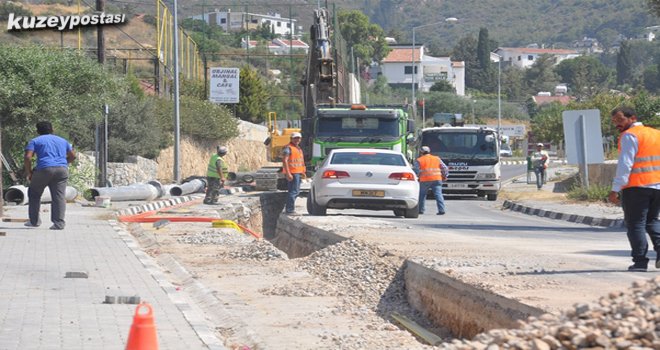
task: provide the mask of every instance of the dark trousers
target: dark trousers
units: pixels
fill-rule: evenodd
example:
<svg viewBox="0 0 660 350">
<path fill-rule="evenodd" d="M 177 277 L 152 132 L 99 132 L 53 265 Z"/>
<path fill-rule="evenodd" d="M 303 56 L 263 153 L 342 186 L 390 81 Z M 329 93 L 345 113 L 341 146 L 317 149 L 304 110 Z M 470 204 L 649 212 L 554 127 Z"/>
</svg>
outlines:
<svg viewBox="0 0 660 350">
<path fill-rule="evenodd" d="M 301 177 L 302 174 L 292 174 L 293 178 L 291 181 L 287 181 L 287 186 L 288 194 L 286 202 L 285 209 L 287 213 L 291 213 L 295 211 L 295 201 L 300 191 Z"/>
<path fill-rule="evenodd" d="M 206 204 L 213 204 L 217 202 L 222 186 L 219 178 L 213 177 L 206 177 L 207 183 L 206 194 L 203 202 Z"/>
<path fill-rule="evenodd" d="M 445 211 L 444 199 L 442 193 L 442 181 L 428 181 L 424 182 L 420 182 L 419 185 L 420 189 L 418 206 L 420 214 L 425 212 L 425 202 L 427 194 L 429 187 L 432 191 L 436 200 L 437 207 L 438 213 L 444 213 Z"/>
<path fill-rule="evenodd" d="M 634 263 L 640 265 L 646 265 L 649 259 L 646 257 L 648 249 L 648 244 L 645 233 L 648 233 L 652 244 L 656 254 L 660 254 L 660 223 L 658 216 L 660 213 L 660 190 L 640 187 L 631 187 L 622 190 L 622 203 L 627 230 L 627 235 L 632 250 L 631 255 Z"/>
<path fill-rule="evenodd" d="M 49 167 L 41 169 L 34 170 L 28 191 L 29 205 L 29 219 L 32 224 L 36 226 L 41 224 L 40 213 L 41 197 L 46 187 L 48 187 L 52 198 L 51 205 L 51 222 L 58 228 L 64 228 L 65 224 L 66 200 L 65 196 L 68 177 L 68 167 Z"/>
</svg>

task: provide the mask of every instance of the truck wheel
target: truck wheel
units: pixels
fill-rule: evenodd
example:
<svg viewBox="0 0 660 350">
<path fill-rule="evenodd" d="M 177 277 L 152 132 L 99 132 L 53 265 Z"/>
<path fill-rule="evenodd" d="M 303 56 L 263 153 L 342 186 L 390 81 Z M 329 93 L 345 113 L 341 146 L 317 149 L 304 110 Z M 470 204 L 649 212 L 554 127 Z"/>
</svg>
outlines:
<svg viewBox="0 0 660 350">
<path fill-rule="evenodd" d="M 493 193 L 495 194 L 487 194 L 486 197 L 488 201 L 493 201 L 497 200 L 497 195 L 498 197 L 497 193 Z"/>
<path fill-rule="evenodd" d="M 311 190 L 308 194 L 307 199 L 307 205 L 306 203 L 308 213 L 311 215 L 316 216 L 325 216 L 327 212 L 327 208 L 323 206 L 317 205 L 313 197 L 313 193 Z"/>
<path fill-rule="evenodd" d="M 417 206 L 413 207 L 415 208 L 409 209 L 405 209 L 404 212 L 404 217 L 407 218 L 418 218 L 419 214 L 419 207 Z"/>
<path fill-rule="evenodd" d="M 405 216 L 405 210 L 403 209 L 394 209 L 393 211 L 395 216 L 399 217 L 401 216 Z"/>
</svg>

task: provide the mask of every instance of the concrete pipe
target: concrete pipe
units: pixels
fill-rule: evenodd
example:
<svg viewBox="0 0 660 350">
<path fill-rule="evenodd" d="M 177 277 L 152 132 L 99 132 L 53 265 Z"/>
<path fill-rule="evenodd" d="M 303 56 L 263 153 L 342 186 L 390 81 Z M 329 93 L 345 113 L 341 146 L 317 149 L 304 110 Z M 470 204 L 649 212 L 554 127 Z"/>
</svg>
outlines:
<svg viewBox="0 0 660 350">
<path fill-rule="evenodd" d="M 170 189 L 170 196 L 180 196 L 192 193 L 203 192 L 206 186 L 206 181 L 201 179 L 195 179 L 188 182 L 184 183 L 180 185 L 176 185 Z"/>
<path fill-rule="evenodd" d="M 115 187 L 99 187 L 91 188 L 89 194 L 92 200 L 99 196 L 109 197 L 111 201 L 123 201 L 140 200 L 149 201 L 158 198 L 160 190 L 151 184 L 134 184 L 134 185 Z"/>
<path fill-rule="evenodd" d="M 157 199 L 158 198 L 160 198 L 166 195 L 166 193 L 164 187 L 160 182 L 156 180 L 153 180 L 146 183 L 153 186 L 157 189 L 158 193 Z"/>
<path fill-rule="evenodd" d="M 176 184 L 166 184 L 168 185 L 163 185 L 163 191 L 164 193 L 162 197 L 160 198 L 170 198 L 171 196 L 171 189 L 176 186 L 178 185 Z"/>
<path fill-rule="evenodd" d="M 22 185 L 11 186 L 5 193 L 4 198 L 5 202 L 12 202 L 18 205 L 23 205 L 28 204 L 29 200 L 28 195 L 28 188 Z M 78 194 L 78 192 L 74 187 L 68 186 L 66 188 L 65 197 L 67 201 L 71 201 L 75 199 Z M 41 202 L 44 203 L 51 202 L 52 198 L 48 187 L 46 187 L 43 193 L 41 198 Z"/>
<path fill-rule="evenodd" d="M 255 173 L 251 172 L 241 172 L 231 173 L 231 171 L 228 175 L 228 180 L 237 182 L 246 183 L 251 183 L 255 181 Z"/>
</svg>

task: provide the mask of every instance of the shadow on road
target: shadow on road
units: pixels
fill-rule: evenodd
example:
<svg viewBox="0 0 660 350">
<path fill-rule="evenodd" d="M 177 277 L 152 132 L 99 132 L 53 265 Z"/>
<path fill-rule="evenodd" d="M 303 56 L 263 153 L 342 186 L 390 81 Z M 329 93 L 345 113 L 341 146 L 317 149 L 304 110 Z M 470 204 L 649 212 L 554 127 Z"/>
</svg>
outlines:
<svg viewBox="0 0 660 350">
<path fill-rule="evenodd" d="M 414 223 L 417 226 L 426 227 L 436 229 L 445 229 L 487 231 L 499 230 L 502 231 L 532 231 L 536 232 L 541 231 L 552 232 L 550 231 L 558 232 L 587 232 L 591 233 L 598 232 L 620 232 L 620 229 L 613 228 L 591 227 L 567 227 L 545 226 L 540 226 L 522 225 L 518 226 L 510 225 L 500 225 L 490 224 L 486 225 L 476 224 L 436 224 Z"/>
<path fill-rule="evenodd" d="M 553 270 L 531 271 L 527 272 L 518 272 L 514 275 L 548 275 L 571 274 L 582 274 L 601 273 L 624 272 L 629 272 L 624 269 L 586 269 L 584 270 L 563 270 L 559 271 Z"/>
</svg>

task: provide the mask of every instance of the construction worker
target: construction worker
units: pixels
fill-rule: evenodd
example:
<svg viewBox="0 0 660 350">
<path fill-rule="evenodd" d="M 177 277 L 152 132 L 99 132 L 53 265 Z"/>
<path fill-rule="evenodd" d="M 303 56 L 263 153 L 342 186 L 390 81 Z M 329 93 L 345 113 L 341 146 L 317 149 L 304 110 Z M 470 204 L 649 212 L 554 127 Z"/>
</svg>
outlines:
<svg viewBox="0 0 660 350">
<path fill-rule="evenodd" d="M 285 211 L 287 215 L 296 215 L 295 208 L 295 201 L 300 191 L 300 185 L 302 177 L 306 171 L 304 160 L 303 152 L 299 145 L 301 141 L 302 135 L 298 132 L 291 133 L 291 140 L 289 144 L 283 148 L 282 152 L 283 164 L 283 171 L 286 177 L 287 181 L 288 196 L 286 202 Z"/>
<path fill-rule="evenodd" d="M 414 170 L 419 177 L 420 185 L 419 199 L 418 206 L 420 215 L 425 213 L 425 200 L 429 188 L 431 188 L 436 200 L 437 208 L 437 215 L 445 215 L 445 210 L 444 199 L 442 193 L 442 181 L 447 179 L 448 172 L 448 168 L 440 158 L 432 154 L 429 146 L 422 146 L 420 150 L 421 155 L 414 163 Z"/>
<path fill-rule="evenodd" d="M 228 151 L 227 147 L 223 146 L 217 146 L 217 152 L 210 158 L 207 170 L 207 186 L 206 195 L 204 200 L 204 204 L 214 204 L 216 203 L 221 190 L 224 185 L 225 179 L 228 173 L 228 168 L 226 162 L 222 157 L 226 155 Z"/>
<path fill-rule="evenodd" d="M 628 267 L 628 271 L 639 272 L 647 271 L 648 260 L 647 255 L 649 245 L 646 237 L 647 233 L 656 253 L 655 267 L 660 269 L 660 131 L 651 127 L 647 127 L 638 121 L 636 113 L 631 107 L 618 107 L 611 112 L 612 122 L 621 133 L 618 142 L 619 155 L 616 172 L 608 198 L 610 202 L 618 204 L 621 200 L 633 264 Z M 622 196 L 619 200 L 619 190 Z"/>
</svg>

